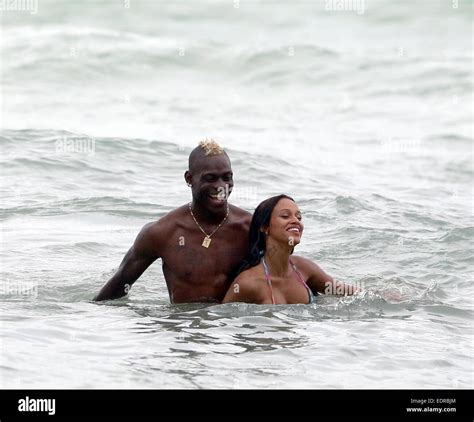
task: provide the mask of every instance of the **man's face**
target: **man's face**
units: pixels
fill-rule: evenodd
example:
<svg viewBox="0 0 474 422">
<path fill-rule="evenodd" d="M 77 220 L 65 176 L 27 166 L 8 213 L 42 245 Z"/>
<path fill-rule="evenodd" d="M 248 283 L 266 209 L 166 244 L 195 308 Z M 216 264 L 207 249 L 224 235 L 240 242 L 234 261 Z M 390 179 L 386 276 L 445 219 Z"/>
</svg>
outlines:
<svg viewBox="0 0 474 422">
<path fill-rule="evenodd" d="M 193 199 L 211 212 L 218 212 L 227 207 L 227 199 L 233 188 L 233 175 L 229 158 L 224 154 L 210 156 L 204 156 L 200 158 L 194 167 L 191 180 Z"/>
</svg>

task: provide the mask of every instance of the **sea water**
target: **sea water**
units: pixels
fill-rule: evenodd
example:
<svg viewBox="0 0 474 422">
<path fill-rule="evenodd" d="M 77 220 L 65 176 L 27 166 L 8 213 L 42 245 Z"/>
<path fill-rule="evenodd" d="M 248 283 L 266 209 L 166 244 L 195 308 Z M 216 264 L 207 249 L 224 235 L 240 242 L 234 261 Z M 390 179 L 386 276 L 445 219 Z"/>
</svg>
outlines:
<svg viewBox="0 0 474 422">
<path fill-rule="evenodd" d="M 0 388 L 473 388 L 473 267 L 472 2 L 446 0 L 338 2 L 334 1 L 68 1 L 38 0 L 19 10 L 1 10 L 1 181 Z M 265 306 L 244 304 L 171 306 L 159 260 L 135 284 L 126 299 L 97 303 L 90 300 L 113 274 L 141 227 L 191 199 L 183 177 L 190 151 L 202 137 L 214 137 L 228 150 L 235 176 L 235 189 L 229 201 L 251 212 L 261 200 L 281 192 L 294 196 L 304 215 L 305 233 L 295 252 L 316 262 L 331 276 L 363 287 L 363 293 L 352 297 L 319 296 L 315 305 Z"/>
</svg>

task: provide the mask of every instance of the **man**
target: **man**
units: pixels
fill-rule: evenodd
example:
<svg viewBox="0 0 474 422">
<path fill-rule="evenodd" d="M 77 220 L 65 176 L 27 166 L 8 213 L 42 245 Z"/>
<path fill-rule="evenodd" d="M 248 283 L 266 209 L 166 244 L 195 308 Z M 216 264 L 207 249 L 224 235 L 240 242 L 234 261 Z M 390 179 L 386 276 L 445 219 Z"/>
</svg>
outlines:
<svg viewBox="0 0 474 422">
<path fill-rule="evenodd" d="M 183 174 L 192 191 L 192 202 L 173 210 L 157 221 L 144 226 L 113 277 L 108 281 L 94 299 L 97 301 L 122 297 L 127 294 L 131 286 L 157 258 L 161 258 L 163 271 L 169 294 L 171 303 L 196 302 L 221 302 L 224 297 L 231 282 L 230 276 L 247 253 L 248 243 L 248 234 L 251 218 L 251 213 L 227 203 L 227 199 L 233 188 L 233 175 L 229 158 L 226 153 L 215 141 L 205 139 L 189 155 L 189 169 Z"/>
</svg>

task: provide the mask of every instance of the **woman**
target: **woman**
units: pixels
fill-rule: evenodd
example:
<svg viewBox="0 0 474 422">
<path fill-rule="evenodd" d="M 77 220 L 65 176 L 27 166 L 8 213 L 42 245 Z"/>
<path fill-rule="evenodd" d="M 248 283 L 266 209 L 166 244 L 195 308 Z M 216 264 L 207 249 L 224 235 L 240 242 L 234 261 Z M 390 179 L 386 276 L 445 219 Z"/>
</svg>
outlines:
<svg viewBox="0 0 474 422">
<path fill-rule="evenodd" d="M 314 303 L 315 294 L 321 293 L 334 292 L 345 294 L 351 294 L 356 291 L 350 286 L 336 281 L 328 275 L 316 264 L 305 258 L 292 255 L 295 246 L 300 243 L 303 227 L 301 212 L 292 198 L 286 195 L 278 195 L 265 200 L 256 208 L 251 223 L 249 235 L 249 254 L 247 258 L 242 264 L 235 279 L 224 298 L 223 303 L 234 302 L 242 302 L 262 304 L 281 304 Z"/>
</svg>

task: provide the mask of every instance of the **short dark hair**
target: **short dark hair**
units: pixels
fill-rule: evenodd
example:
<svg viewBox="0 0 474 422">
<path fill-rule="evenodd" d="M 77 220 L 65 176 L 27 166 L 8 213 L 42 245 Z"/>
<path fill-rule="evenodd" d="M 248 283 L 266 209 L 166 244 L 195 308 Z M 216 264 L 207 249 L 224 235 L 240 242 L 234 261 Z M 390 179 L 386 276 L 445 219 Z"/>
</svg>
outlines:
<svg viewBox="0 0 474 422">
<path fill-rule="evenodd" d="M 188 168 L 191 172 L 193 170 L 196 163 L 201 157 L 206 156 L 211 156 L 224 154 L 227 155 L 225 151 L 217 142 L 212 139 L 207 139 L 201 141 L 197 147 L 193 149 L 189 156 L 188 163 Z"/>
</svg>

